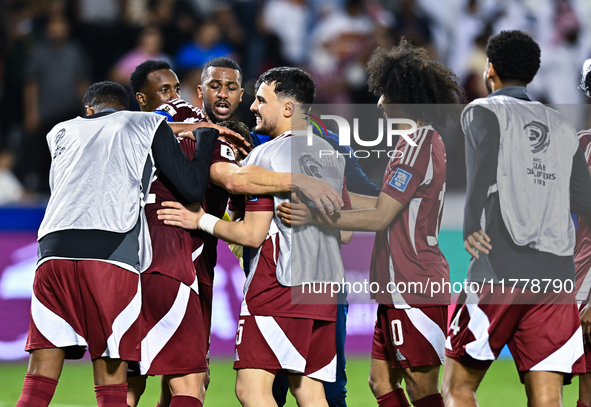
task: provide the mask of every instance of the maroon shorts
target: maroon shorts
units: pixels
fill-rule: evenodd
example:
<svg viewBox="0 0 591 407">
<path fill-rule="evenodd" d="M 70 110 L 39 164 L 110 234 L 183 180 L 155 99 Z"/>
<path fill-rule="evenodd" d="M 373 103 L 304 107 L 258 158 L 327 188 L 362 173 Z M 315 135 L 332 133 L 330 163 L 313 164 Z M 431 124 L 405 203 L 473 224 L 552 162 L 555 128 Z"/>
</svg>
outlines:
<svg viewBox="0 0 591 407">
<path fill-rule="evenodd" d="M 276 375 L 295 374 L 303 375 L 323 381 L 332 382 L 336 381 L 336 322 L 309 319 L 262 316 L 242 316 L 239 320 L 236 342 L 234 369 L 263 369 Z"/>
<path fill-rule="evenodd" d="M 422 366 L 441 365 L 443 361 L 448 310 L 448 306 L 438 306 L 421 308 L 397 309 L 391 306 L 380 304 L 377 311 L 377 318 L 374 331 L 372 350 L 372 358 L 382 360 L 390 361 L 392 368 L 404 368 Z"/>
<path fill-rule="evenodd" d="M 211 337 L 212 306 L 213 298 L 213 286 L 200 283 L 198 284 L 200 303 L 201 301 L 201 307 L 207 339 L 206 342 L 206 348 L 207 358 L 209 362 L 209 352 Z"/>
<path fill-rule="evenodd" d="M 522 380 L 524 372 L 533 371 L 549 371 L 565 373 L 565 383 L 569 382 L 573 374 L 585 373 L 585 367 L 581 324 L 576 304 L 503 304 L 495 303 L 488 285 L 478 297 L 466 301 L 466 296 L 462 293 L 454 311 L 448 333 L 448 340 L 446 344 L 446 356 L 454 359 L 466 367 L 482 370 L 487 369 L 498 356 L 505 344 L 509 347 Z"/>
<path fill-rule="evenodd" d="M 166 375 L 196 373 L 207 371 L 206 350 L 207 335 L 205 330 L 199 295 L 193 289 L 183 283 L 164 275 L 155 273 L 141 275 L 143 297 L 142 310 L 142 322 L 141 361 L 139 365 L 141 374 L 158 375 Z"/>
<path fill-rule="evenodd" d="M 33 294 L 31 308 L 31 320 L 26 348 L 27 351 L 52 348 L 65 348 L 66 358 L 77 359 L 82 357 L 88 347 L 92 359 L 103 357 L 133 361 L 140 360 L 141 327 L 138 320 L 141 304 L 140 275 L 103 261 L 89 260 L 74 261 L 70 260 L 55 259 L 44 262 L 37 269 L 33 286 Z"/>
</svg>

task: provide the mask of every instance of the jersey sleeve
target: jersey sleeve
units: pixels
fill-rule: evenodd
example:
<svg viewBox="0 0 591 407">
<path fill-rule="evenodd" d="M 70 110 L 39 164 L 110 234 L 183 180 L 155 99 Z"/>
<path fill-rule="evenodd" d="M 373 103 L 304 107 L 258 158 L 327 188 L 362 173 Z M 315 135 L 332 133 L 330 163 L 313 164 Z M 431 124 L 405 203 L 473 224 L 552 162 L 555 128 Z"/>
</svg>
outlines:
<svg viewBox="0 0 591 407">
<path fill-rule="evenodd" d="M 205 115 L 202 110 L 190 104 L 182 99 L 175 99 L 173 100 L 162 104 L 155 109 L 154 113 L 164 116 L 168 122 L 174 122 L 197 123 L 207 121 Z"/>
<path fill-rule="evenodd" d="M 431 132 L 427 129 L 418 129 L 413 138 L 417 146 L 413 146 L 401 137 L 397 145 L 396 150 L 404 152 L 402 157 L 393 158 L 388 165 L 384 183 L 381 191 L 387 194 L 402 204 L 407 205 L 415 194 L 425 177 L 430 158 L 430 142 Z"/>
<path fill-rule="evenodd" d="M 236 159 L 234 152 L 229 143 L 223 140 L 218 139 L 215 145 L 211 163 L 212 164 L 220 162 L 225 162 L 234 164 L 238 165 Z"/>
<path fill-rule="evenodd" d="M 264 211 L 269 211 L 274 212 L 274 200 L 272 196 L 268 195 L 248 195 L 246 198 L 246 205 L 245 210 L 249 212 Z"/>
</svg>

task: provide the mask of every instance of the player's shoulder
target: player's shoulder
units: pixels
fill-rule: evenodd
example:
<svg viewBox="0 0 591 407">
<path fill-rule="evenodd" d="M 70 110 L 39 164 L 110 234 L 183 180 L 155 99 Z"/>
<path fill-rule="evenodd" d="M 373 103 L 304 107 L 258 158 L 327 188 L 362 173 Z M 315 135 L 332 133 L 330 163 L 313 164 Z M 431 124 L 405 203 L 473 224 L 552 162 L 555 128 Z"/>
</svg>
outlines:
<svg viewBox="0 0 591 407">
<path fill-rule="evenodd" d="M 578 139 L 579 139 L 582 145 L 584 141 L 585 142 L 587 143 L 591 142 L 591 129 L 583 129 L 585 130 L 580 130 L 577 134 Z"/>
<path fill-rule="evenodd" d="M 445 154 L 445 148 L 440 134 L 431 126 L 425 126 L 418 129 L 411 135 L 409 140 L 401 136 L 397 144 L 396 149 L 401 153 L 399 163 L 412 167 L 421 166 L 426 166 L 430 160 L 431 154 Z"/>
<path fill-rule="evenodd" d="M 200 108 L 196 107 L 181 98 L 162 103 L 153 112 L 163 115 L 171 122 L 185 122 L 190 121 L 194 122 L 205 121 L 205 116 L 203 112 Z"/>
</svg>

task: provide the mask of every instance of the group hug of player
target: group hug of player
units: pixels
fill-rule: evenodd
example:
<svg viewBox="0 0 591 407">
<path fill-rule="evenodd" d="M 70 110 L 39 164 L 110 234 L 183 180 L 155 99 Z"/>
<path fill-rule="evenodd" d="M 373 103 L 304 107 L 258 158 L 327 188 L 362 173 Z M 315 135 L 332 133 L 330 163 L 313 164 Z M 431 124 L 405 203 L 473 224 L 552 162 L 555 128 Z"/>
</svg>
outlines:
<svg viewBox="0 0 591 407">
<path fill-rule="evenodd" d="M 109 81 L 91 85 L 83 100 L 88 115 L 57 124 L 47 137 L 52 159 L 50 182 L 52 194 L 39 233 L 39 252 L 27 345 L 31 360 L 17 407 L 49 406 L 66 358 L 80 358 L 88 348 L 92 360 L 98 406 L 136 406 L 145 388 L 147 375 L 162 375 L 160 407 L 203 406 L 209 381 L 208 358 L 217 239 L 225 240 L 243 261 L 247 276 L 235 342 L 236 395 L 243 406 L 283 406 L 289 388 L 299 406 L 345 406 L 346 382 L 344 359 L 346 305 L 294 297 L 304 277 L 322 281 L 343 274 L 340 245 L 350 242 L 353 230 L 376 231 L 369 277 L 382 288 L 374 296 L 378 303 L 368 383 L 380 407 L 477 406 L 475 393 L 487 369 L 507 343 L 526 389 L 529 406 L 562 406 L 562 385 L 581 374 L 579 407 L 590 407 L 591 356 L 591 313 L 586 305 L 591 279 L 591 209 L 591 131 L 578 133 L 562 114 L 529 99 L 525 88 L 540 67 L 540 49 L 529 35 L 507 30 L 489 39 L 484 79 L 490 96 L 470 103 L 460 115 L 466 142 L 467 187 L 464 226 L 465 249 L 473 256 L 468 271 L 469 282 L 493 281 L 474 294 L 461 294 L 448 327 L 449 292 L 432 299 L 429 293 L 388 292 L 387 284 L 449 280 L 449 266 L 437 243 L 445 193 L 446 152 L 437 129 L 450 119 L 441 104 L 455 105 L 464 95 L 452 71 L 403 39 L 395 48 L 376 50 L 368 63 L 369 84 L 386 116 L 412 118 L 419 128 L 408 139 L 401 137 L 395 148 L 404 154 L 389 160 L 380 189 L 369 181 L 351 154 L 321 156 L 311 177 L 305 162 L 293 163 L 295 157 L 311 157 L 319 150 L 341 149 L 337 135 L 320 134 L 309 147 L 306 114 L 316 95 L 313 79 L 299 68 L 273 68 L 259 77 L 251 110 L 257 118 L 254 132 L 231 119 L 243 97 L 241 68 L 229 58 L 217 58 L 205 64 L 198 93 L 202 109 L 181 100 L 179 79 L 165 61 L 146 61 L 137 67 L 130 82 L 142 112 L 129 112 L 127 90 Z M 543 294 L 524 288 L 500 295 L 493 287 L 504 279 L 576 281 L 576 291 Z M 591 66 L 584 66 L 581 87 L 591 97 Z M 576 238 L 571 213 L 579 215 Z M 574 293 L 582 300 L 580 317 Z M 440 393 L 440 366 L 445 365 Z M 401 387 L 403 379 L 410 402 Z"/>
</svg>

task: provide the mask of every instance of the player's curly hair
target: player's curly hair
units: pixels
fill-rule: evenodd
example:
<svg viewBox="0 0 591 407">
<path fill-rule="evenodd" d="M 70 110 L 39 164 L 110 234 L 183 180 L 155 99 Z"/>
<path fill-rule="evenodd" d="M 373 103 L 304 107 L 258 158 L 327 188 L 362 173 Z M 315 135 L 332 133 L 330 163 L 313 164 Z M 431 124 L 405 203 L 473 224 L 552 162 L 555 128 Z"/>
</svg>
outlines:
<svg viewBox="0 0 591 407">
<path fill-rule="evenodd" d="M 165 69 L 172 69 L 169 63 L 165 61 L 161 60 L 160 61 L 154 60 L 147 60 L 136 67 L 130 78 L 130 85 L 134 94 L 142 92 L 143 88 L 147 85 L 147 78 L 150 73 L 160 70 Z"/>
<path fill-rule="evenodd" d="M 445 121 L 441 114 L 441 110 L 434 107 L 422 107 L 412 105 L 430 104 L 434 105 L 447 104 L 454 104 L 464 99 L 464 91 L 454 73 L 440 62 L 430 59 L 425 49 L 413 45 L 403 37 L 397 46 L 390 49 L 378 48 L 372 55 L 367 65 L 369 90 L 379 97 L 383 95 L 388 104 L 397 104 L 402 112 L 414 119 L 430 123 Z"/>
<path fill-rule="evenodd" d="M 540 66 L 541 51 L 539 46 L 529 34 L 516 30 L 510 31 L 502 31 L 500 34 L 490 37 L 486 49 L 486 54 L 501 81 L 514 81 L 525 85 L 533 79 Z"/>
<path fill-rule="evenodd" d="M 251 133 L 248 127 L 242 122 L 231 120 L 226 120 L 221 122 L 217 123 L 219 125 L 227 128 L 239 134 L 252 146 L 253 142 Z M 238 149 L 237 159 L 238 161 L 242 160 L 246 157 Z"/>
<path fill-rule="evenodd" d="M 270 69 L 261 75 L 255 85 L 255 94 L 263 82 L 268 85 L 274 82 L 275 86 L 274 92 L 279 97 L 293 97 L 298 103 L 307 104 L 313 104 L 315 97 L 315 83 L 308 73 L 298 68 L 288 67 L 278 67 Z"/>
</svg>

